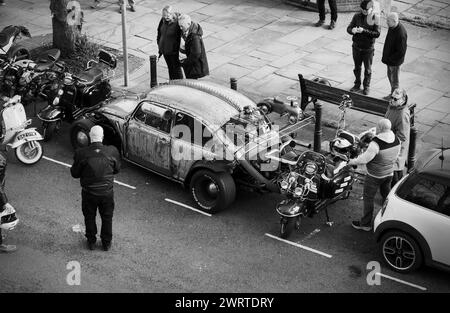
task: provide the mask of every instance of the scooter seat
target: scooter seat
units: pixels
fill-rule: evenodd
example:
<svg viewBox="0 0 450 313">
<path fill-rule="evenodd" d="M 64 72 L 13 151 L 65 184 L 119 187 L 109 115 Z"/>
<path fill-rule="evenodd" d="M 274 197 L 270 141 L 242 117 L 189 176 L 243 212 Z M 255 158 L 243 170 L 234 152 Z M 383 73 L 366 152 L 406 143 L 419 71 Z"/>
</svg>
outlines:
<svg viewBox="0 0 450 313">
<path fill-rule="evenodd" d="M 14 26 L 6 26 L 0 33 L 0 47 L 2 47 L 2 48 L 8 44 L 11 37 L 15 35 L 16 29 Z"/>
<path fill-rule="evenodd" d="M 46 51 L 45 51 L 38 56 L 37 59 L 36 63 L 43 63 L 52 62 L 52 63 L 60 58 L 60 50 L 58 49 L 51 49 Z M 54 60 L 52 60 L 53 58 Z"/>
<path fill-rule="evenodd" d="M 77 76 L 75 77 L 82 83 L 88 85 L 92 84 L 97 81 L 100 80 L 103 76 L 103 72 L 101 69 L 94 67 L 95 68 L 90 68 L 90 69 L 86 71 L 81 73 Z"/>
</svg>

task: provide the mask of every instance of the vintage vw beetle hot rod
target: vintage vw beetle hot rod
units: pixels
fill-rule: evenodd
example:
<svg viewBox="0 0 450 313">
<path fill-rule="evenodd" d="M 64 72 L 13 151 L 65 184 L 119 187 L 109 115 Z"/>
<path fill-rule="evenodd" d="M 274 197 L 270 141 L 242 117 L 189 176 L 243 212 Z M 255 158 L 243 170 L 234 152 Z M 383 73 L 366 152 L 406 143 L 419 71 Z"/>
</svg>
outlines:
<svg viewBox="0 0 450 313">
<path fill-rule="evenodd" d="M 125 160 L 185 185 L 189 188 L 194 200 L 203 211 L 214 213 L 229 206 L 234 200 L 237 186 L 246 186 L 262 192 L 279 192 L 279 178 L 295 164 L 298 155 L 295 151 L 295 146 L 302 143 L 289 135 L 311 122 L 312 117 L 304 118 L 300 109 L 291 101 L 280 101 L 276 98 L 269 98 L 257 104 L 247 97 L 234 90 L 210 82 L 193 80 L 176 80 L 153 88 L 143 97 L 124 95 L 114 98 L 97 111 L 87 114 L 73 123 L 70 131 L 73 148 L 89 144 L 88 131 L 94 124 L 101 125 L 105 131 L 104 143 L 116 145 Z M 287 116 L 287 121 L 282 129 L 269 120 L 267 114 L 273 111 Z"/>
</svg>

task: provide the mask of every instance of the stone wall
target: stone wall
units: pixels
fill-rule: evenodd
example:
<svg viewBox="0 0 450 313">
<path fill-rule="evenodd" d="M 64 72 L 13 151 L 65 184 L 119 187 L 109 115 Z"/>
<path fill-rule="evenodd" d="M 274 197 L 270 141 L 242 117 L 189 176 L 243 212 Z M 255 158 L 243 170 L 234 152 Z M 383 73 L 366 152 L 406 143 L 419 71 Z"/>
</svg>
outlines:
<svg viewBox="0 0 450 313">
<path fill-rule="evenodd" d="M 362 0 L 336 0 L 337 4 L 338 12 L 350 12 L 357 11 L 359 10 L 359 6 Z M 302 8 L 305 9 L 313 11 L 317 11 L 317 0 L 284 0 L 286 3 L 294 5 Z M 329 10 L 328 4 L 328 0 L 325 0 L 326 4 L 326 9 L 328 13 Z"/>
</svg>

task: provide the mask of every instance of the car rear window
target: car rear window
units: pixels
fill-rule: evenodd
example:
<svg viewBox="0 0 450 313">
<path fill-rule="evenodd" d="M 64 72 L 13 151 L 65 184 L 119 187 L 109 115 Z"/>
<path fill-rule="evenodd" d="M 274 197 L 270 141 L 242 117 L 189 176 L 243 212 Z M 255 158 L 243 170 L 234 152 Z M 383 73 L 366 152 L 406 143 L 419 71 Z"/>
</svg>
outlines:
<svg viewBox="0 0 450 313">
<path fill-rule="evenodd" d="M 450 186 L 434 181 L 428 178 L 423 178 L 420 174 L 414 173 L 407 178 L 397 190 L 397 195 L 401 198 L 408 201 L 426 208 L 450 216 Z"/>
</svg>

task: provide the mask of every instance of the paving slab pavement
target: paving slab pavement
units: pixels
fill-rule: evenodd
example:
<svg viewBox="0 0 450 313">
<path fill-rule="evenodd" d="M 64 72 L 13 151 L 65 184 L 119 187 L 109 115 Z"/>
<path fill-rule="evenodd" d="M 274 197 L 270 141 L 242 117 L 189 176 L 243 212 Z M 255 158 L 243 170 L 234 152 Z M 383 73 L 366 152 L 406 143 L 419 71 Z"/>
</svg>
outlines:
<svg viewBox="0 0 450 313">
<path fill-rule="evenodd" d="M 331 31 L 323 27 L 317 28 L 312 25 L 317 19 L 317 13 L 302 10 L 286 4 L 281 0 L 178 0 L 170 2 L 176 10 L 190 14 L 194 20 L 199 22 L 204 30 L 204 39 L 211 70 L 210 77 L 204 78 L 227 85 L 230 77 L 238 78 L 238 89 L 256 100 L 276 94 L 301 94 L 296 76 L 300 73 L 307 77 L 320 76 L 329 79 L 334 86 L 345 89 L 351 88 L 353 81 L 351 47 L 351 36 L 346 33 L 346 28 L 354 13 L 339 13 L 337 28 Z M 450 0 L 400 0 L 392 2 L 392 10 L 400 13 L 408 33 L 408 47 L 405 62 L 401 68 L 400 83 L 408 91 L 410 102 L 417 102 L 417 116 L 416 121 L 419 132 L 418 151 L 436 146 L 444 138 L 444 143 L 449 146 L 450 122 L 450 30 L 449 24 Z M 139 71 L 130 74 L 130 89 L 149 88 L 149 70 L 148 55 L 157 54 L 156 29 L 159 22 L 161 9 L 167 3 L 155 0 L 137 0 L 137 12 L 127 12 L 127 24 L 129 53 L 146 58 L 147 62 Z M 91 1 L 81 0 L 86 22 L 83 30 L 92 40 L 104 45 L 120 49 L 122 40 L 121 19 L 115 0 L 102 1 L 98 9 L 89 9 Z M 0 8 L 0 25 L 21 24 L 29 27 L 34 36 L 51 32 L 51 20 L 47 2 L 35 0 L 13 0 Z M 385 68 L 381 61 L 381 54 L 387 30 L 385 20 L 382 19 L 381 37 L 376 40 L 371 95 L 380 97 L 385 96 L 390 90 Z M 347 122 L 349 127 L 359 131 L 375 122 L 376 118 L 356 111 Z M 338 113 L 336 106 L 325 104 L 324 119 L 334 121 Z M 168 79 L 167 68 L 163 60 L 158 65 L 158 81 L 163 82 Z M 113 84 L 123 87 L 123 79 L 116 79 Z"/>
</svg>

